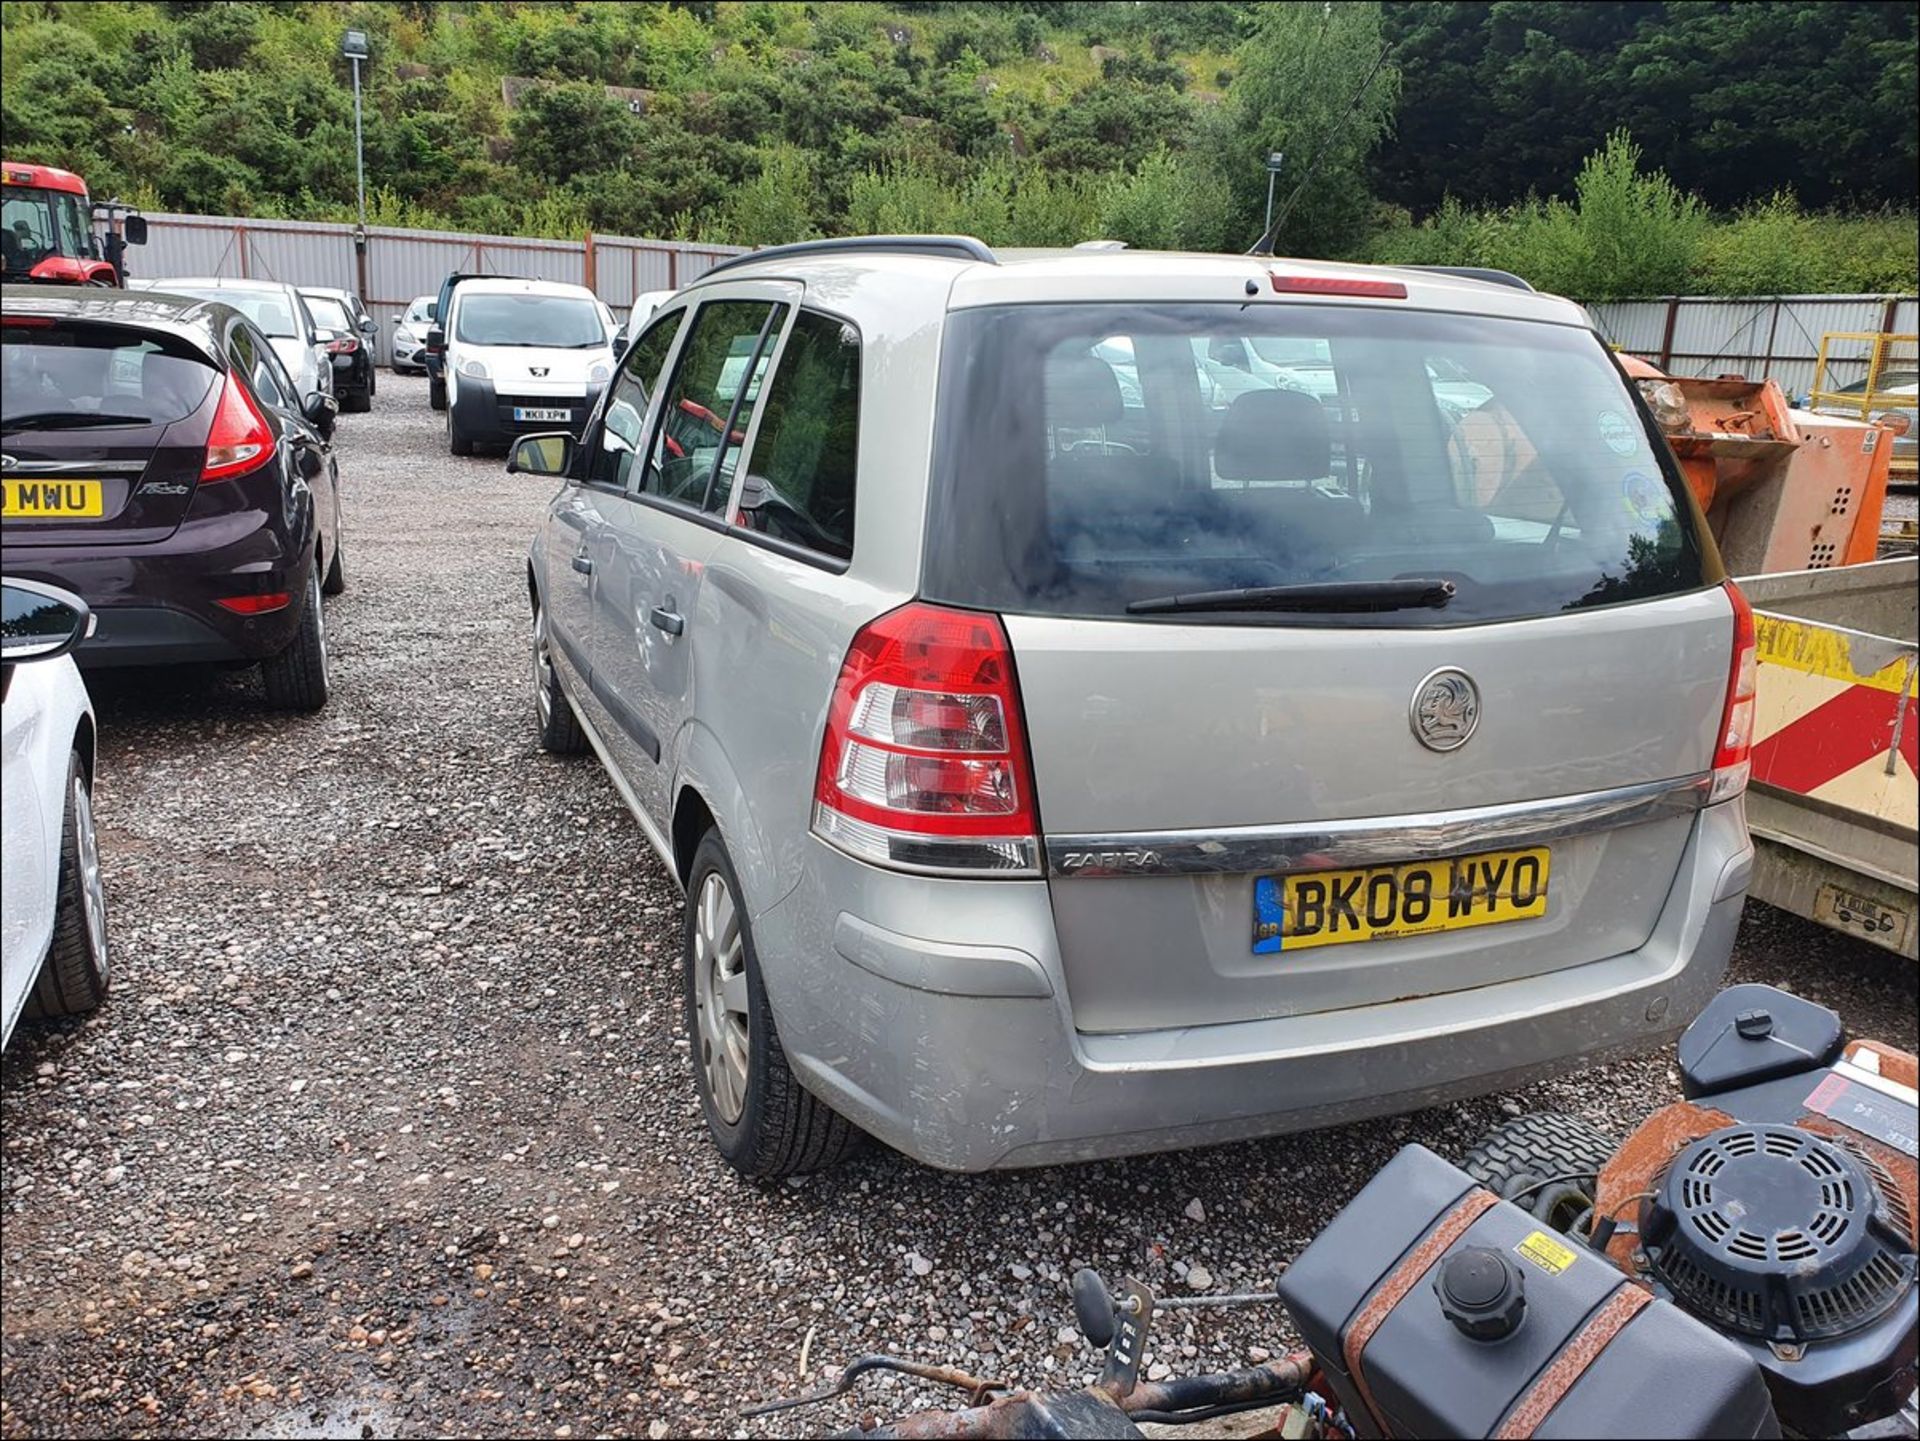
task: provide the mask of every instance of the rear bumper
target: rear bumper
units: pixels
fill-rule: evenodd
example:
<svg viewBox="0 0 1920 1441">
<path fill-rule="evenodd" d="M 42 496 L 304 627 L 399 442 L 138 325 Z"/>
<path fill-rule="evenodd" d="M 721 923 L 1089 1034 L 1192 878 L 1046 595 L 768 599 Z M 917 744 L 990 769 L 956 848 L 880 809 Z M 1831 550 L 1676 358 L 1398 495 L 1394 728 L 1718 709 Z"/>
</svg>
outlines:
<svg viewBox="0 0 1920 1441">
<path fill-rule="evenodd" d="M 1683 1027 L 1717 990 L 1730 955 L 1754 858 L 1740 801 L 1700 811 L 1669 897 L 1649 938 L 1638 950 L 1585 965 L 1477 989 L 1287 1018 L 1093 1036 L 1074 1029 L 1045 882 L 935 880 L 884 873 L 814 842 L 799 886 L 755 919 L 757 949 L 788 1057 L 811 1090 L 886 1143 L 930 1165 L 959 1170 L 1049 1164 L 1223 1142 L 1351 1122 L 1501 1089 L 1661 1045 Z"/>
<path fill-rule="evenodd" d="M 291 551 L 271 525 L 248 527 L 236 536 L 227 533 L 231 523 L 248 517 L 231 515 L 183 523 L 173 536 L 155 545 L 117 549 L 8 546 L 5 555 L 5 573 L 63 587 L 85 598 L 97 619 L 95 634 L 72 653 L 82 669 L 201 662 L 253 662 L 278 653 L 290 643 L 298 626 L 312 556 L 310 542 Z M 258 616 L 238 616 L 216 604 L 216 598 L 286 591 L 293 599 L 286 608 Z"/>
</svg>

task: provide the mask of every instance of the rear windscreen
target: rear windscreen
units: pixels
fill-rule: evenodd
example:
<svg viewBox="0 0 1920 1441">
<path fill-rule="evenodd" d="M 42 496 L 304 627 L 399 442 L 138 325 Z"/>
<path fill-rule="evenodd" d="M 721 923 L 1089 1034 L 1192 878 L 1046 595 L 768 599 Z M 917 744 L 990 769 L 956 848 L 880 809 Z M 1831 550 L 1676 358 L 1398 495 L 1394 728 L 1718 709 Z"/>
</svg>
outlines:
<svg viewBox="0 0 1920 1441">
<path fill-rule="evenodd" d="M 95 416 L 102 425 L 167 424 L 197 411 L 216 378 L 211 364 L 182 342 L 118 326 L 21 323 L 9 316 L 0 327 L 0 413 L 6 429 Z"/>
<path fill-rule="evenodd" d="M 924 586 L 928 598 L 1004 611 L 1098 617 L 1122 616 L 1130 602 L 1240 588 L 1439 578 L 1455 584 L 1445 608 L 1311 616 L 1313 623 L 1435 625 L 1524 617 L 1693 589 L 1705 579 L 1680 476 L 1598 339 L 1576 327 L 1473 316 L 1330 305 L 1081 305 L 988 307 L 951 314 L 943 347 Z M 1299 614 L 1234 614 L 1238 622 L 1301 623 Z"/>
</svg>

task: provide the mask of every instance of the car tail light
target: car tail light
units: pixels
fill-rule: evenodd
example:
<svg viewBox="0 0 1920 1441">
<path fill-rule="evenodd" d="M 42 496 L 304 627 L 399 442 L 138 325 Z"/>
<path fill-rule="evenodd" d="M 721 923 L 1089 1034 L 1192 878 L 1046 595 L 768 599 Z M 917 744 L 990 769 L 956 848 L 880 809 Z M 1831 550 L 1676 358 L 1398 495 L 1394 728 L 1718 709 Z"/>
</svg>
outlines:
<svg viewBox="0 0 1920 1441">
<path fill-rule="evenodd" d="M 231 371 L 224 376 L 222 391 L 208 440 L 206 457 L 200 476 L 201 483 L 220 481 L 244 475 L 263 466 L 273 455 L 276 443 L 274 434 L 251 397 Z"/>
<path fill-rule="evenodd" d="M 1751 753 L 1756 712 L 1757 658 L 1756 630 L 1751 606 L 1731 579 L 1724 584 L 1734 607 L 1734 648 L 1730 674 L 1714 759 L 1710 803 L 1730 799 L 1745 792 L 1751 771 Z"/>
<path fill-rule="evenodd" d="M 1408 295 L 1406 285 L 1398 281 L 1321 276 L 1286 276 L 1271 273 L 1272 288 L 1276 293 L 1316 294 L 1380 298 L 1406 299 Z"/>
<path fill-rule="evenodd" d="M 220 598 L 216 600 L 217 604 L 233 613 L 246 616 L 263 614 L 284 609 L 291 603 L 291 594 L 282 592 Z"/>
<path fill-rule="evenodd" d="M 850 645 L 833 693 L 817 775 L 813 830 L 820 838 L 861 859 L 904 869 L 973 875 L 1038 875 L 1037 813 L 1019 695 L 1008 641 L 998 617 L 914 602 L 881 616 L 859 631 Z"/>
<path fill-rule="evenodd" d="M 356 353 L 360 347 L 357 339 L 350 337 L 341 337 L 327 343 L 326 348 L 328 353 L 336 355 Z"/>
</svg>

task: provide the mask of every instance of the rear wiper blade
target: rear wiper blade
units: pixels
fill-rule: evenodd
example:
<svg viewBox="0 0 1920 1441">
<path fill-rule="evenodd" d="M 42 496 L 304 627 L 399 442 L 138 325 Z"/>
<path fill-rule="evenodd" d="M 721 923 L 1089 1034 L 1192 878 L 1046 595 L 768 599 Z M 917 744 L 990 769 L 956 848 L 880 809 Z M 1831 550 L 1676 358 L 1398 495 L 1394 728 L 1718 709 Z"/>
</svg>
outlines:
<svg viewBox="0 0 1920 1441">
<path fill-rule="evenodd" d="M 150 425 L 156 423 L 153 417 L 111 413 L 61 411 L 57 412 L 40 412 L 6 417 L 0 424 L 0 429 L 7 433 L 30 430 L 49 430 L 140 425 Z"/>
<path fill-rule="evenodd" d="M 1420 608 L 1443 608 L 1457 592 L 1452 580 L 1413 577 L 1388 580 L 1301 584 L 1242 588 L 1154 597 L 1134 601 L 1125 606 L 1128 614 L 1159 614 L 1212 611 L 1378 612 Z"/>
</svg>

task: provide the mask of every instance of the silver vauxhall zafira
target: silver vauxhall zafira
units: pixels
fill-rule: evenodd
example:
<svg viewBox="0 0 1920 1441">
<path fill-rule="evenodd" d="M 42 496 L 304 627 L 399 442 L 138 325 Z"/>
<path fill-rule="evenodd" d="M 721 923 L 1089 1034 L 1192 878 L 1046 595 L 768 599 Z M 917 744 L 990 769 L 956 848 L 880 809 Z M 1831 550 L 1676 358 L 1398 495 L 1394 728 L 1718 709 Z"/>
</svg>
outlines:
<svg viewBox="0 0 1920 1441">
<path fill-rule="evenodd" d="M 1579 308 L 1503 275 L 1112 250 L 998 253 L 963 237 L 884 237 L 789 246 L 733 259 L 665 302 L 629 350 L 581 439 L 523 440 L 513 464 L 561 481 L 530 557 L 536 699 L 547 749 L 595 751 L 685 893 L 686 1020 L 705 1119 L 727 1161 L 757 1177 L 826 1165 L 867 1133 L 933 1166 L 962 1169 L 1054 1163 L 1273 1134 L 1420 1107 L 1660 1044 L 1701 1008 L 1725 970 L 1752 862 L 1743 809 L 1753 705 L 1752 622 L 1643 403 Z"/>
</svg>

